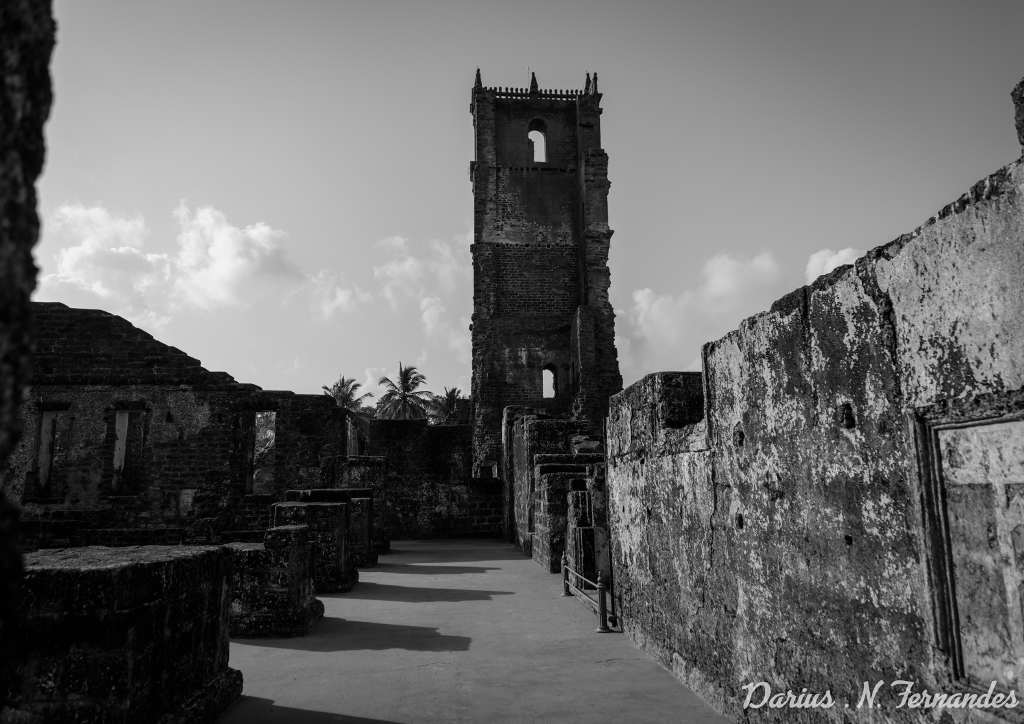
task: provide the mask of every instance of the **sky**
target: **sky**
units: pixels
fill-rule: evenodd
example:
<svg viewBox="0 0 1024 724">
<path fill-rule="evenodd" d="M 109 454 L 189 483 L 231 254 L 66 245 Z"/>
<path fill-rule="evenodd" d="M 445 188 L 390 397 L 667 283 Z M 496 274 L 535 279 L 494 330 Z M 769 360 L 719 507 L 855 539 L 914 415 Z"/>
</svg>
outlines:
<svg viewBox="0 0 1024 724">
<path fill-rule="evenodd" d="M 699 369 L 699 347 L 814 277 L 916 227 L 982 177 L 1020 156 L 1009 92 L 1024 73 L 1024 4 L 1017 0 L 938 1 L 896 0 L 751 0 L 447 2 L 55 0 L 58 37 L 52 65 L 55 101 L 46 130 L 48 158 L 38 186 L 42 232 L 35 254 L 41 277 L 34 299 L 111 310 L 216 369 L 266 388 L 318 392 L 344 373 L 374 390 L 381 374 L 396 375 L 399 361 L 419 366 L 433 391 L 455 386 L 469 392 L 470 368 L 472 195 L 468 169 L 474 151 L 469 92 L 478 66 L 485 85 L 527 86 L 531 70 L 546 89 L 581 88 L 586 71 L 598 72 L 603 99 L 602 142 L 609 156 L 612 301 L 624 384 L 657 370 Z"/>
</svg>

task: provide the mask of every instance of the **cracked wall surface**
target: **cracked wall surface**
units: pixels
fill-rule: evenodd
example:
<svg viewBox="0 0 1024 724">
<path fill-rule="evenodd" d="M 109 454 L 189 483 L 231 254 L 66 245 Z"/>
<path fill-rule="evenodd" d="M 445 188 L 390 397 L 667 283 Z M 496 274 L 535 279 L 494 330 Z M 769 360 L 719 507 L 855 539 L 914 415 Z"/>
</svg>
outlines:
<svg viewBox="0 0 1024 724">
<path fill-rule="evenodd" d="M 609 498 L 615 579 L 627 634 L 722 711 L 739 717 L 743 683 L 766 681 L 776 690 L 830 691 L 853 704 L 863 681 L 909 679 L 934 690 L 953 691 L 997 680 L 999 686 L 1020 688 L 1023 630 L 1019 586 L 1024 558 L 1024 535 L 1015 513 L 1024 503 L 1024 195 L 1024 168 L 1019 160 L 983 180 L 918 229 L 786 296 L 704 349 L 703 395 L 676 373 L 650 375 L 613 398 L 607 426 Z M 756 718 L 783 721 L 840 719 L 844 715 L 761 709 Z M 918 713 L 894 709 L 892 720 L 916 720 Z M 867 722 L 871 713 L 851 708 L 845 716 Z"/>
</svg>

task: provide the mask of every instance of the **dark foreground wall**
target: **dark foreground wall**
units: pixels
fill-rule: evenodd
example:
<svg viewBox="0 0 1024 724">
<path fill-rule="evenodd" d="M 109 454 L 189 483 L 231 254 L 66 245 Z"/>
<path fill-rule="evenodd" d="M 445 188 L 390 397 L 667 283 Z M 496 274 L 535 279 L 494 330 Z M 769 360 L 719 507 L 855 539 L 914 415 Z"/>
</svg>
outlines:
<svg viewBox="0 0 1024 724">
<path fill-rule="evenodd" d="M 54 26 L 50 3 L 45 0 L 8 0 L 0 5 L 0 67 L 4 79 L 0 87 L 0 470 L 20 437 L 19 409 L 29 370 L 29 297 L 35 286 L 36 270 L 31 254 L 40 230 L 36 208 L 35 182 L 42 169 L 45 152 L 43 129 L 52 101 L 49 64 L 54 42 Z M 7 502 L 0 489 L 0 689 L 8 680 L 18 610 L 16 584 L 22 572 L 21 556 L 17 548 L 17 510 Z"/>
<path fill-rule="evenodd" d="M 0 722 L 192 722 L 211 721 L 241 694 L 242 674 L 228 667 L 231 552 L 225 547 L 146 546 L 113 549 L 100 547 L 39 551 L 27 556 L 25 634 L 32 645 L 19 665 L 20 683 L 3 692 L 4 707 L 0 711 Z"/>
<path fill-rule="evenodd" d="M 1021 586 L 1024 575 L 1024 169 L 1019 160 L 984 180 L 920 228 L 787 296 L 704 349 L 704 391 L 673 372 L 649 376 L 614 397 L 607 426 L 614 573 L 627 634 L 722 711 L 738 715 L 745 683 L 767 681 L 774 690 L 833 692 L 852 720 L 869 721 L 870 711 L 853 708 L 864 681 L 909 679 L 936 692 L 990 686 L 1020 690 Z M 807 712 L 760 709 L 757 718 L 800 721 Z M 896 721 L 917 720 L 919 712 L 903 709 L 888 712 Z M 893 705 L 889 688 L 880 696 Z"/>
</svg>

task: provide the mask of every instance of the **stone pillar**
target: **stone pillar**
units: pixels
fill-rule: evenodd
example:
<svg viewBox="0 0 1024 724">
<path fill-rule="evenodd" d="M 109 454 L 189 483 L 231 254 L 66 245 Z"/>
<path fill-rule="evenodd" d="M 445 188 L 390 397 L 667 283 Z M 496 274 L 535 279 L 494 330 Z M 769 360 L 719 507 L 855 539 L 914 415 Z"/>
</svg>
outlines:
<svg viewBox="0 0 1024 724">
<path fill-rule="evenodd" d="M 291 501 L 273 505 L 272 521 L 274 526 L 291 525 L 308 525 L 312 545 L 313 575 L 314 587 L 317 593 L 346 592 L 358 581 L 358 573 L 347 555 L 348 505 L 344 503 L 310 502 Z"/>
<path fill-rule="evenodd" d="M 233 543 L 228 545 L 234 555 L 234 572 L 232 577 L 231 610 L 231 636 L 293 636 L 307 634 L 314 621 L 322 617 L 324 609 L 323 604 L 314 596 L 312 573 L 312 546 L 310 542 L 308 525 L 289 525 L 269 528 L 266 532 L 264 543 Z"/>
<path fill-rule="evenodd" d="M 314 489 L 288 490 L 285 494 L 285 501 L 308 502 L 329 502 L 344 503 L 348 505 L 347 548 L 346 554 L 349 559 L 349 565 L 360 567 L 372 567 L 378 563 L 378 552 L 374 540 L 375 518 L 374 490 L 370 488 L 316 488 Z"/>
</svg>

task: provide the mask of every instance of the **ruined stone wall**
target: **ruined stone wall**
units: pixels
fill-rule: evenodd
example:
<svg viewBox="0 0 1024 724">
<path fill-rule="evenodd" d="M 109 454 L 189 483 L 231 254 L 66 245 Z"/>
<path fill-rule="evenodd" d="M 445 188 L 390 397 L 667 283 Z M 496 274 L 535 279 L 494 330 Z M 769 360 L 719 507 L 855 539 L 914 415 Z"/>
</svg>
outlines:
<svg viewBox="0 0 1024 724">
<path fill-rule="evenodd" d="M 505 442 L 510 450 L 511 469 L 505 473 L 505 485 L 511 487 L 511 492 L 507 497 L 512 506 L 513 540 L 525 554 L 531 555 L 534 529 L 535 497 L 536 484 L 535 477 L 535 455 L 542 454 L 569 454 L 569 441 L 572 435 L 587 431 L 589 427 L 582 423 L 565 419 L 552 419 L 533 414 L 524 414 L 513 421 L 511 427 L 511 440 Z"/>
<path fill-rule="evenodd" d="M 934 691 L 955 691 L 996 682 L 1020 689 L 1017 642 L 1024 639 L 1016 591 L 1022 579 L 1024 486 L 1024 168 L 1019 160 L 979 183 L 920 228 L 783 298 L 704 350 L 704 395 L 684 374 L 670 373 L 647 377 L 613 398 L 607 426 L 609 499 L 616 587 L 627 634 L 722 711 L 739 716 L 743 683 L 766 681 L 777 690 L 832 691 L 851 718 L 867 722 L 871 712 L 853 708 L 863 681 L 909 679 Z M 793 710 L 761 710 L 759 718 L 793 721 Z M 895 720 L 915 720 L 916 711 L 890 711 Z"/>
<path fill-rule="evenodd" d="M 209 541 L 217 530 L 236 527 L 233 504 L 247 491 L 252 455 L 252 417 L 249 398 L 258 387 L 238 384 L 227 373 L 206 371 L 197 360 L 157 340 L 120 317 L 98 310 L 73 309 L 58 303 L 33 303 L 34 347 L 32 386 L 20 416 L 25 434 L 3 469 L 3 488 L 24 506 L 26 547 L 99 544 L 174 543 L 184 540 Z M 138 529 L 161 529 L 151 537 L 144 536 Z"/>
<path fill-rule="evenodd" d="M 231 552 L 223 547 L 151 547 L 125 548 L 89 547 L 35 552 L 27 556 L 24 636 L 32 643 L 17 665 L 21 680 L 0 692 L 0 722 L 40 721 L 180 722 L 213 721 L 242 691 L 242 673 L 228 667 Z"/>
<path fill-rule="evenodd" d="M 357 459 L 361 483 L 375 489 L 375 506 L 381 506 L 387 539 L 463 536 L 495 536 L 500 534 L 502 509 L 500 483 L 496 480 L 471 479 L 471 428 L 467 425 L 429 425 L 423 420 L 374 420 L 370 421 L 368 455 L 381 460 L 379 466 L 367 467 L 364 458 Z M 367 479 L 371 470 L 380 477 L 376 481 Z"/>
<path fill-rule="evenodd" d="M 31 399 L 22 410 L 26 434 L 9 462 L 6 475 L 8 493 L 23 505 L 28 533 L 36 529 L 44 538 L 38 542 L 44 545 L 62 544 L 60 529 L 178 527 L 188 530 L 187 537 L 203 541 L 211 531 L 238 526 L 232 522 L 233 505 L 246 491 L 246 462 L 252 442 L 245 427 L 246 395 L 233 390 L 199 390 L 147 385 L 109 386 L 34 386 Z M 117 416 L 126 410 L 136 428 L 124 454 L 124 464 L 119 472 L 115 469 Z M 40 448 L 49 431 L 50 456 Z M 57 539 L 45 540 L 47 534 L 59 535 Z"/>
<path fill-rule="evenodd" d="M 216 541 L 223 531 L 232 539 L 267 527 L 270 503 L 283 499 L 287 488 L 336 486 L 345 445 L 345 414 L 326 396 L 262 391 L 254 385 L 238 384 L 227 373 L 207 371 L 197 360 L 161 342 L 117 316 L 98 310 L 73 309 L 58 303 L 35 303 L 35 368 L 30 396 L 21 413 L 26 434 L 5 467 L 4 489 L 25 507 L 27 547 L 70 545 Z M 260 461 L 254 459 L 255 414 L 267 411 L 274 415 L 274 443 Z"/>
<path fill-rule="evenodd" d="M 52 101 L 49 67 L 55 32 L 51 3 L 46 0 L 13 0 L 0 6 L 0 48 L 4 49 L 0 64 L 4 81 L 0 90 L 0 475 L 21 434 L 19 410 L 29 371 L 30 295 L 35 286 L 36 268 L 31 254 L 39 233 L 35 183 L 43 167 L 45 152 L 43 129 Z M 0 691 L 8 684 L 21 625 L 19 584 L 22 574 L 22 558 L 18 546 L 18 511 L 7 499 L 0 485 Z"/>
<path fill-rule="evenodd" d="M 266 410 L 275 412 L 275 439 L 269 461 L 255 461 L 256 472 L 252 488 L 254 493 L 272 495 L 278 500 L 283 500 L 284 490 L 332 487 L 339 485 L 340 466 L 346 451 L 346 414 L 329 396 L 275 392 L 257 393 L 250 404 L 254 410 Z M 265 463 L 267 476 L 260 472 L 261 462 Z"/>
</svg>

